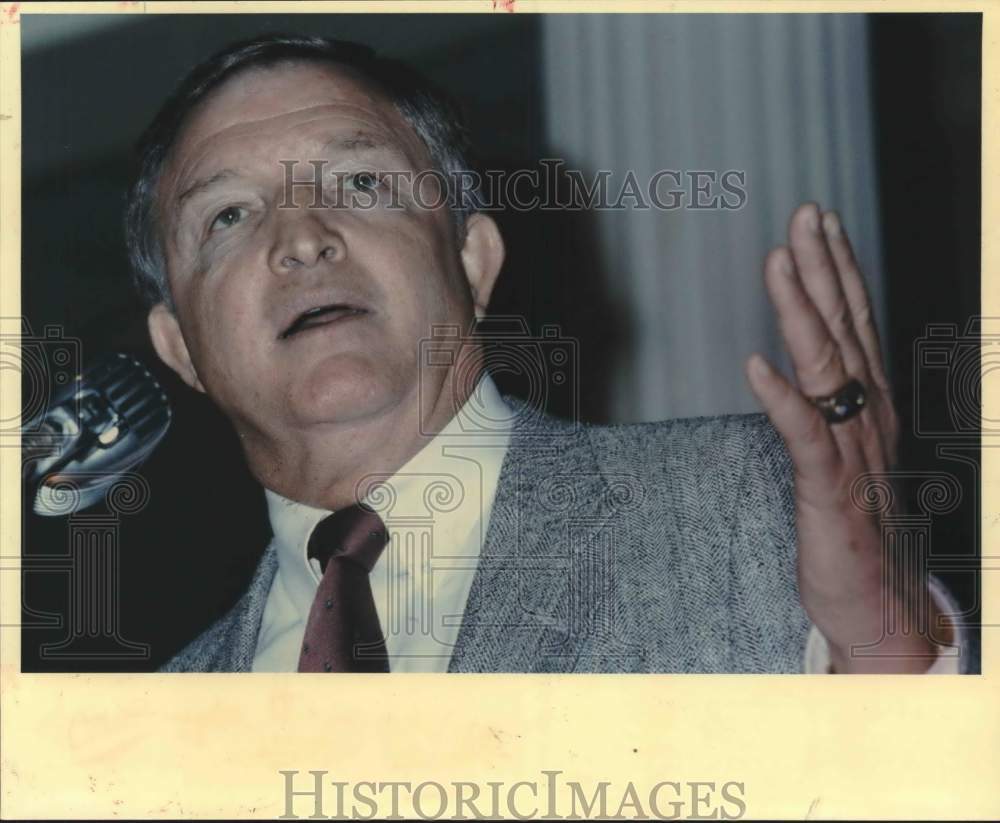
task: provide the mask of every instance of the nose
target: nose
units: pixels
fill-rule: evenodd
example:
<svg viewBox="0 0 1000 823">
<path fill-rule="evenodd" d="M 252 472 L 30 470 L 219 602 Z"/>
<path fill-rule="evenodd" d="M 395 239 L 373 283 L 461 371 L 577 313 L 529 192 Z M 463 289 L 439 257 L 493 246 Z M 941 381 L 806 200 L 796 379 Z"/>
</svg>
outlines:
<svg viewBox="0 0 1000 823">
<path fill-rule="evenodd" d="M 330 219 L 325 220 L 313 208 L 297 207 L 292 209 L 283 209 L 278 214 L 274 240 L 269 253 L 269 266 L 274 273 L 281 275 L 291 273 L 297 270 L 311 269 L 325 262 L 332 263 L 345 258 L 346 252 L 344 239 L 332 224 Z"/>
</svg>

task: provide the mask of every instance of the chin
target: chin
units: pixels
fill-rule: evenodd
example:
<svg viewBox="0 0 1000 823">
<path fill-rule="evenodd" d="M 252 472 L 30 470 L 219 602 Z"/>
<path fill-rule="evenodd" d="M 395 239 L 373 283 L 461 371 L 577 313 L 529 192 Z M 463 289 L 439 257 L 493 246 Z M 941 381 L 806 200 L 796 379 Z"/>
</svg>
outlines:
<svg viewBox="0 0 1000 823">
<path fill-rule="evenodd" d="M 363 356 L 339 354 L 314 365 L 291 386 L 288 396 L 289 411 L 303 423 L 345 423 L 373 417 L 400 402 L 405 393 L 390 369 Z"/>
</svg>

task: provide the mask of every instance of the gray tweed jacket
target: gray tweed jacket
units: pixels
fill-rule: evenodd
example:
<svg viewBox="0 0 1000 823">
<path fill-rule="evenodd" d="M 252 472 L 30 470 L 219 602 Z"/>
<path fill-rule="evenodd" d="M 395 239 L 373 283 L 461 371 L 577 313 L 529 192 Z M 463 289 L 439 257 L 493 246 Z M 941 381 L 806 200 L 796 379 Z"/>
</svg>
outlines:
<svg viewBox="0 0 1000 823">
<path fill-rule="evenodd" d="M 798 600 L 794 515 L 790 463 L 783 443 L 764 415 L 732 415 L 613 426 L 574 424 L 543 415 L 513 397 L 504 397 L 516 414 L 514 432 L 502 467 L 494 505 L 449 672 L 801 672 L 809 621 Z M 267 594 L 278 566 L 273 546 L 266 551 L 245 594 L 233 608 L 164 667 L 164 671 L 250 671 Z"/>
</svg>

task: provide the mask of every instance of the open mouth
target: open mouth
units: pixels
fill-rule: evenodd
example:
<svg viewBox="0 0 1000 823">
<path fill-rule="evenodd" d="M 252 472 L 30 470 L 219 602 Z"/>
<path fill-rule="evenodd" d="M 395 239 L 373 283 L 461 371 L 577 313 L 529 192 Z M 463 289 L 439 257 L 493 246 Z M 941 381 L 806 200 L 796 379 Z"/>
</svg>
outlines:
<svg viewBox="0 0 1000 823">
<path fill-rule="evenodd" d="M 312 308 L 302 313 L 279 335 L 279 339 L 284 340 L 309 329 L 330 324 L 344 318 L 368 313 L 366 310 L 343 304 L 331 304 Z"/>
</svg>

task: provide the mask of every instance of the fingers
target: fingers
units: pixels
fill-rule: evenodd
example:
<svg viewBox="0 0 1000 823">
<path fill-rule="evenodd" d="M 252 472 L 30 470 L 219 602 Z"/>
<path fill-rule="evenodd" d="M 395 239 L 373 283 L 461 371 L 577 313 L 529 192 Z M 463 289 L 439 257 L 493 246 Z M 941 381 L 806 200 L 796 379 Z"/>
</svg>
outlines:
<svg viewBox="0 0 1000 823">
<path fill-rule="evenodd" d="M 797 424 L 789 418 L 781 423 L 788 433 L 796 431 L 814 445 L 821 437 L 812 429 L 822 426 L 845 465 L 851 466 L 892 464 L 893 450 L 891 398 L 870 394 L 870 406 L 854 418 L 830 426 L 809 399 L 830 394 L 855 377 L 870 389 L 880 386 L 869 367 L 869 360 L 877 364 L 879 379 L 884 381 L 879 347 L 866 290 L 842 228 L 834 215 L 822 222 L 819 207 L 811 203 L 797 208 L 789 224 L 789 245 L 772 250 L 765 262 L 765 280 L 791 360 L 801 403 L 782 397 L 774 380 L 768 415 L 779 403 L 785 414 L 800 416 Z M 751 384 L 763 405 L 765 388 L 762 371 L 757 382 Z M 861 324 L 866 336 L 863 344 L 854 324 Z M 826 231 L 831 229 L 833 245 L 828 242 Z M 796 388 L 784 380 L 790 391 Z"/>
<path fill-rule="evenodd" d="M 829 426 L 821 414 L 804 395 L 758 353 L 748 359 L 745 369 L 752 390 L 766 413 L 786 444 L 797 475 L 807 478 L 831 478 L 839 465 L 840 451 Z"/>
<path fill-rule="evenodd" d="M 868 371 L 877 386 L 884 391 L 888 391 L 889 387 L 884 368 L 879 338 L 868 292 L 856 260 L 848 237 L 836 213 L 831 211 L 823 214 L 822 223 L 831 255 L 836 265 L 844 295 L 850 308 L 855 333 L 864 352 Z"/>
<path fill-rule="evenodd" d="M 804 290 L 815 306 L 838 348 L 844 371 L 850 376 L 857 377 L 867 384 L 868 371 L 866 356 L 855 331 L 854 315 L 841 282 L 842 277 L 837 263 L 832 255 L 821 225 L 821 212 L 815 203 L 807 203 L 797 209 L 789 222 L 789 243 L 796 268 Z M 836 389 L 841 383 L 829 384 L 818 392 L 824 394 Z"/>
<path fill-rule="evenodd" d="M 847 381 L 848 377 L 838 344 L 831 335 L 824 320 L 812 298 L 806 293 L 788 248 L 778 247 L 769 254 L 765 262 L 765 283 L 778 317 L 779 326 L 792 362 L 797 382 L 806 395 L 816 396 L 829 394 Z"/>
</svg>

